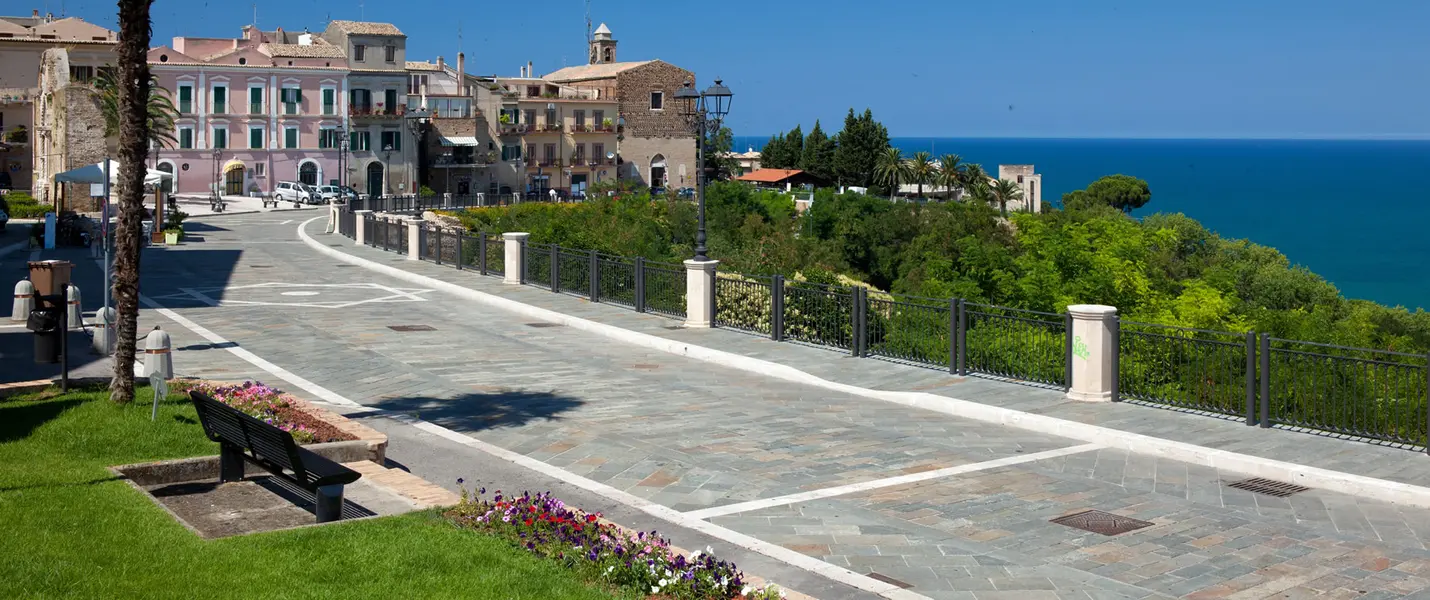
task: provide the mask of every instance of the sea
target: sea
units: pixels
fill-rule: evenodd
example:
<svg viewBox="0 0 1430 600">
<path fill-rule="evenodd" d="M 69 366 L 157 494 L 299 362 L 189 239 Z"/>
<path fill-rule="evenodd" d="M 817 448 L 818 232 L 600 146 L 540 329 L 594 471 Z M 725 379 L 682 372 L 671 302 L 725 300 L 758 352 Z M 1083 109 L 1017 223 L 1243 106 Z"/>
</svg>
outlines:
<svg viewBox="0 0 1430 600">
<path fill-rule="evenodd" d="M 1052 201 L 1105 175 L 1124 174 L 1147 180 L 1153 199 L 1134 216 L 1165 212 L 1185 213 L 1224 237 L 1245 239 L 1280 250 L 1294 264 L 1302 265 L 1333 283 L 1343 295 L 1411 309 L 1430 308 L 1430 160 L 1430 140 L 1252 140 L 919 138 L 901 137 L 890 142 L 905 152 L 955 153 L 996 175 L 998 164 L 1032 164 L 1043 177 L 1044 197 Z M 768 137 L 736 137 L 735 150 L 758 149 Z"/>
</svg>

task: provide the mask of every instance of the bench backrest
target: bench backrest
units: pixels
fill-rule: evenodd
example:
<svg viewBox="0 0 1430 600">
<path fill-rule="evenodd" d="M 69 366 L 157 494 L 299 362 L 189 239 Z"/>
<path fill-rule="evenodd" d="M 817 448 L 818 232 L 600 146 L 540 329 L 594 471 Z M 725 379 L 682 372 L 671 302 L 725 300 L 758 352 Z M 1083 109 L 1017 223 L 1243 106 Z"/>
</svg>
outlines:
<svg viewBox="0 0 1430 600">
<path fill-rule="evenodd" d="M 206 434 L 213 441 L 235 445 L 251 451 L 255 459 L 266 466 L 289 470 L 296 473 L 305 473 L 296 443 L 291 434 L 253 417 L 197 391 L 191 391 L 190 396 Z"/>
</svg>

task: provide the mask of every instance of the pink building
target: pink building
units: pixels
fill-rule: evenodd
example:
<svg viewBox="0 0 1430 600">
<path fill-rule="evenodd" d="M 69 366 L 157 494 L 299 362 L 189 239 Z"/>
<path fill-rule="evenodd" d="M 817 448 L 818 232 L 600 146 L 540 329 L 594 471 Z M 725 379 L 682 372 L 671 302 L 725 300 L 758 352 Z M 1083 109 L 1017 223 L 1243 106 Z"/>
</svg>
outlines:
<svg viewBox="0 0 1430 600">
<path fill-rule="evenodd" d="M 245 195 L 255 192 L 270 193 L 281 180 L 325 185 L 341 178 L 340 160 L 351 157 L 343 152 L 348 115 L 346 82 L 349 69 L 344 50 L 316 34 L 285 32 L 281 28 L 267 33 L 246 25 L 240 38 L 174 37 L 172 45 L 153 48 L 148 53 L 149 66 L 172 98 L 180 115 L 176 123 L 177 145 L 157 150 L 158 169 L 174 172 L 174 193 L 208 195 L 216 184 L 224 194 Z"/>
</svg>

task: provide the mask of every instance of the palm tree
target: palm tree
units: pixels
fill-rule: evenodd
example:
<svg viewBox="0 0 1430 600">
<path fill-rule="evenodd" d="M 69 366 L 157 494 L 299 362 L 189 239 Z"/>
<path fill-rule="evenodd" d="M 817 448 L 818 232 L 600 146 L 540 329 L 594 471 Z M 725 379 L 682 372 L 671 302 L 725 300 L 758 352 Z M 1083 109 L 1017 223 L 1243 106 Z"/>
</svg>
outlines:
<svg viewBox="0 0 1430 600">
<path fill-rule="evenodd" d="M 998 202 L 1002 216 L 1007 218 L 1007 203 L 1010 201 L 1016 201 L 1022 199 L 1022 190 L 1014 183 L 1008 180 L 1002 179 L 997 179 L 991 187 L 991 193 L 994 199 Z"/>
<path fill-rule="evenodd" d="M 924 185 L 933 183 L 937 172 L 937 168 L 931 154 L 928 152 L 921 151 L 916 153 L 913 158 L 910 167 L 910 180 L 918 185 L 918 196 L 923 199 L 923 189 Z"/>
<path fill-rule="evenodd" d="M 934 182 L 945 188 L 949 199 L 953 198 L 955 189 L 962 187 L 965 167 L 960 156 L 955 154 L 945 154 L 939 160 L 938 172 Z"/>
<path fill-rule="evenodd" d="M 988 182 L 984 179 L 968 183 L 966 189 L 968 193 L 967 197 L 970 202 L 979 203 L 986 205 L 991 205 L 994 201 L 993 195 Z"/>
<path fill-rule="evenodd" d="M 117 49 L 118 72 L 115 82 L 115 120 L 119 137 L 119 161 L 121 165 L 118 188 L 118 220 L 115 237 L 113 293 L 117 315 L 117 341 L 113 364 L 114 374 L 110 386 L 112 402 L 127 403 L 134 400 L 134 366 L 139 306 L 139 261 L 143 207 L 143 183 L 146 173 L 145 159 L 151 134 L 152 79 L 146 60 L 152 32 L 150 9 L 153 0 L 118 0 L 119 43 Z"/>
<path fill-rule="evenodd" d="M 972 163 L 964 166 L 963 175 L 961 186 L 967 189 L 971 192 L 974 186 L 981 184 L 986 186 L 988 182 L 988 177 L 979 163 Z"/>
<path fill-rule="evenodd" d="M 889 185 L 890 189 L 890 199 L 893 200 L 901 183 L 909 179 L 910 171 L 909 165 L 905 160 L 900 149 L 892 147 L 884 149 L 877 159 L 874 173 L 876 182 Z"/>
<path fill-rule="evenodd" d="M 178 144 L 174 134 L 177 111 L 173 104 L 168 90 L 159 85 L 157 75 L 150 74 L 149 79 L 149 99 L 146 107 L 150 130 L 149 145 L 155 149 Z M 114 137 L 119 133 L 120 127 L 118 88 L 117 76 L 114 69 L 102 68 L 93 83 L 105 125 L 105 137 Z"/>
</svg>

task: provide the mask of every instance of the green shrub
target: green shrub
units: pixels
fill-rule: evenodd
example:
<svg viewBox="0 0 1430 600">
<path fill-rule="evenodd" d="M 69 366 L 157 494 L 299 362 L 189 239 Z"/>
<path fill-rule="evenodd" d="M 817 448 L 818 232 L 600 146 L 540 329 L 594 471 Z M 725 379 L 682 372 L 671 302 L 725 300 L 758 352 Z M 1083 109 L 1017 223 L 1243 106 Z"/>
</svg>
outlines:
<svg viewBox="0 0 1430 600">
<path fill-rule="evenodd" d="M 0 197 L 0 208 L 12 219 L 43 218 L 46 213 L 53 210 L 52 206 L 39 203 L 27 193 L 13 191 Z"/>
</svg>

